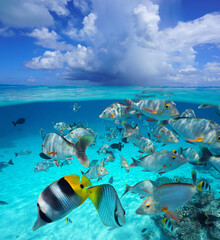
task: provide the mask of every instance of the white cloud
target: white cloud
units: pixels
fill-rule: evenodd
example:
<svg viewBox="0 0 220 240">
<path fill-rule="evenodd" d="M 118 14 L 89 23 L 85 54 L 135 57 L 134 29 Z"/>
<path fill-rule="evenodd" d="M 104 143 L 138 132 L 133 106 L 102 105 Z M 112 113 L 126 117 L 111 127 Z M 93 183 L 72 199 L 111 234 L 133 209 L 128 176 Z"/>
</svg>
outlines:
<svg viewBox="0 0 220 240">
<path fill-rule="evenodd" d="M 75 7 L 80 9 L 80 10 L 83 14 L 87 14 L 88 13 L 90 9 L 89 5 L 89 1 L 87 0 L 73 0 L 73 4 Z"/>
<path fill-rule="evenodd" d="M 26 67 L 28 68 L 35 69 L 42 69 L 46 70 L 59 69 L 64 67 L 65 66 L 72 69 L 76 69 L 86 71 L 94 71 L 96 67 L 96 63 L 94 61 L 94 54 L 91 48 L 83 46 L 79 44 L 71 50 L 64 53 L 63 53 L 59 51 L 47 51 L 42 55 L 44 56 L 39 56 L 34 58 L 30 61 L 26 63 Z"/>
<path fill-rule="evenodd" d="M 95 20 L 96 22 L 97 17 L 94 13 L 90 13 L 89 15 L 84 17 L 82 24 L 83 24 L 83 28 L 79 30 L 78 31 L 75 27 L 71 28 L 72 29 L 66 32 L 66 33 L 70 38 L 78 40 L 88 40 L 92 39 L 97 32 L 97 29 L 95 25 Z"/>
<path fill-rule="evenodd" d="M 69 10 L 67 8 L 67 4 L 72 0 L 38 0 L 38 2 L 40 2 L 43 6 L 47 7 L 50 11 L 54 11 L 57 15 L 67 16 L 69 14 Z"/>
<path fill-rule="evenodd" d="M 40 29 L 34 29 L 32 33 L 27 34 L 27 36 L 36 38 L 37 40 L 36 44 L 41 46 L 45 48 L 49 48 L 51 49 L 63 51 L 66 50 L 70 50 L 73 48 L 72 45 L 68 44 L 67 43 L 63 41 L 59 41 L 60 37 L 55 31 L 50 31 L 46 28 L 42 28 Z"/>
<path fill-rule="evenodd" d="M 0 28 L 0 36 L 6 37 L 10 37 L 14 36 L 14 34 L 13 30 L 12 30 L 7 27 L 2 27 L 4 28 Z"/>
</svg>

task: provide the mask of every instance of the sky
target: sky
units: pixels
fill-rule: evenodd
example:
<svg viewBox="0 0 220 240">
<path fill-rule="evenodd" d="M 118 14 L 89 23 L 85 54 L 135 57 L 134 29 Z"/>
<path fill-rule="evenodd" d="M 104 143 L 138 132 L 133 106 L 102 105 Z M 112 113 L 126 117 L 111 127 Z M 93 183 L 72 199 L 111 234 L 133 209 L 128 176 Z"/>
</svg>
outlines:
<svg viewBox="0 0 220 240">
<path fill-rule="evenodd" d="M 0 0 L 0 84 L 42 85 L 85 86 L 131 86 L 135 85 L 148 86 L 220 86 L 220 0 L 214 0 L 86 0 Z"/>
</svg>

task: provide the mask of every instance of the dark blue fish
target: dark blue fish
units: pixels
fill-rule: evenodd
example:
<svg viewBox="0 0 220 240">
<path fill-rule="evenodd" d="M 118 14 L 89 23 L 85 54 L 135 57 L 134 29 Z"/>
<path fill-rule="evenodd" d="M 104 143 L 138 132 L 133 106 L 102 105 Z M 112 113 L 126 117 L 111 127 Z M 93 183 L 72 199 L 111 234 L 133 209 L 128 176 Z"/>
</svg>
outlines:
<svg viewBox="0 0 220 240">
<path fill-rule="evenodd" d="M 113 176 L 111 176 L 109 180 L 109 183 L 112 184 L 113 182 Z"/>
<path fill-rule="evenodd" d="M 2 201 L 0 201 L 0 205 L 7 205 L 9 203 Z"/>
<path fill-rule="evenodd" d="M 13 125 L 16 127 L 17 124 L 24 124 L 25 122 L 25 118 L 19 118 L 16 122 L 12 121 Z"/>
</svg>

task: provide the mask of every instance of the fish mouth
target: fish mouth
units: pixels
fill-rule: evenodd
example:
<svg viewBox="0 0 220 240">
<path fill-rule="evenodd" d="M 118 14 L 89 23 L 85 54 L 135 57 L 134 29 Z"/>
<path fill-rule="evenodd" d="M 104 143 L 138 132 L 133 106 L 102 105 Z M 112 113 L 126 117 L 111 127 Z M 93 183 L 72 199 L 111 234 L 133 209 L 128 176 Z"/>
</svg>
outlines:
<svg viewBox="0 0 220 240">
<path fill-rule="evenodd" d="M 141 215 L 146 215 L 142 209 L 143 208 L 139 208 L 136 210 L 136 214 Z"/>
<path fill-rule="evenodd" d="M 99 116 L 99 118 L 102 118 L 103 117 L 101 113 Z"/>
</svg>

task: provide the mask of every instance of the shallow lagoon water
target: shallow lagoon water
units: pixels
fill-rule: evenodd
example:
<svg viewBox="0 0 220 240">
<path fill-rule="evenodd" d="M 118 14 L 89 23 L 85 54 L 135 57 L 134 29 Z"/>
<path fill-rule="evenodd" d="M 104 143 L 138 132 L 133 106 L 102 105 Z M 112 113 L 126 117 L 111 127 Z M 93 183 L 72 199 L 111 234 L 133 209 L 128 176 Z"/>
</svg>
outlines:
<svg viewBox="0 0 220 240">
<path fill-rule="evenodd" d="M 195 89 L 143 88 L 139 87 L 133 88 L 83 88 L 23 87 L 11 87 L 5 86 L 0 89 L 1 106 L 0 111 L 0 155 L 5 156 L 0 158 L 0 162 L 12 159 L 15 164 L 4 169 L 0 173 L 1 184 L 0 193 L 0 200 L 8 202 L 8 205 L 0 205 L 1 212 L 0 223 L 0 239 L 87 239 L 97 240 L 106 239 L 112 240 L 135 239 L 144 239 L 141 230 L 146 227 L 150 239 L 166 239 L 161 230 L 161 226 L 156 225 L 151 216 L 138 216 L 135 212 L 143 200 L 133 194 L 128 193 L 120 200 L 126 212 L 126 223 L 123 227 L 109 231 L 107 227 L 103 225 L 90 199 L 73 211 L 67 216 L 72 220 L 72 224 L 65 222 L 65 218 L 45 226 L 33 232 L 32 228 L 37 218 L 37 200 L 40 193 L 52 182 L 68 174 L 76 174 L 81 176 L 80 170 L 87 171 L 75 158 L 70 165 L 61 168 L 53 167 L 47 172 L 33 173 L 35 165 L 42 160 L 39 156 L 41 149 L 42 140 L 38 129 L 43 128 L 47 133 L 55 131 L 51 122 L 63 121 L 71 124 L 79 122 L 91 128 L 100 136 L 104 136 L 106 126 L 116 127 L 116 123 L 98 118 L 100 113 L 113 102 L 119 102 L 123 103 L 123 99 L 128 98 L 170 99 L 174 100 L 180 113 L 191 107 L 195 112 L 197 117 L 211 119 L 220 125 L 220 117 L 215 112 L 215 108 L 205 109 L 198 109 L 199 103 L 220 105 L 220 88 Z M 116 161 L 105 166 L 110 173 L 99 182 L 92 180 L 93 185 L 108 183 L 110 177 L 113 176 L 113 184 L 119 196 L 124 192 L 125 184 L 133 185 L 142 180 L 155 180 L 160 177 L 158 174 L 142 172 L 140 168 L 132 168 L 128 174 L 120 165 L 120 156 L 124 156 L 131 164 L 131 156 L 138 158 L 138 148 L 129 143 L 125 145 L 121 152 L 116 152 Z M 218 180 L 202 167 L 196 167 L 188 163 L 175 170 L 161 175 L 169 178 L 180 177 L 191 178 L 191 171 L 195 169 L 199 178 L 205 179 L 210 183 L 216 199 L 220 198 L 219 193 L 220 185 Z M 103 143 L 119 143 L 118 139 L 110 141 L 98 137 L 95 146 L 87 148 L 87 155 L 90 161 L 96 159 L 100 160 L 104 157 L 96 152 Z M 162 144 L 155 143 L 156 150 L 166 149 L 171 150 L 193 146 L 181 139 L 179 143 L 162 147 Z M 33 155 L 15 157 L 14 152 L 18 152 L 24 149 L 33 150 Z M 127 122 L 135 121 L 141 128 L 142 135 L 147 137 L 146 128 L 140 120 L 133 118 Z M 14 127 L 12 123 L 20 117 L 26 118 L 25 124 Z M 72 110 L 72 105 L 76 99 L 81 106 L 80 111 L 75 113 Z M 150 122 L 150 127 L 156 124 Z"/>
</svg>

